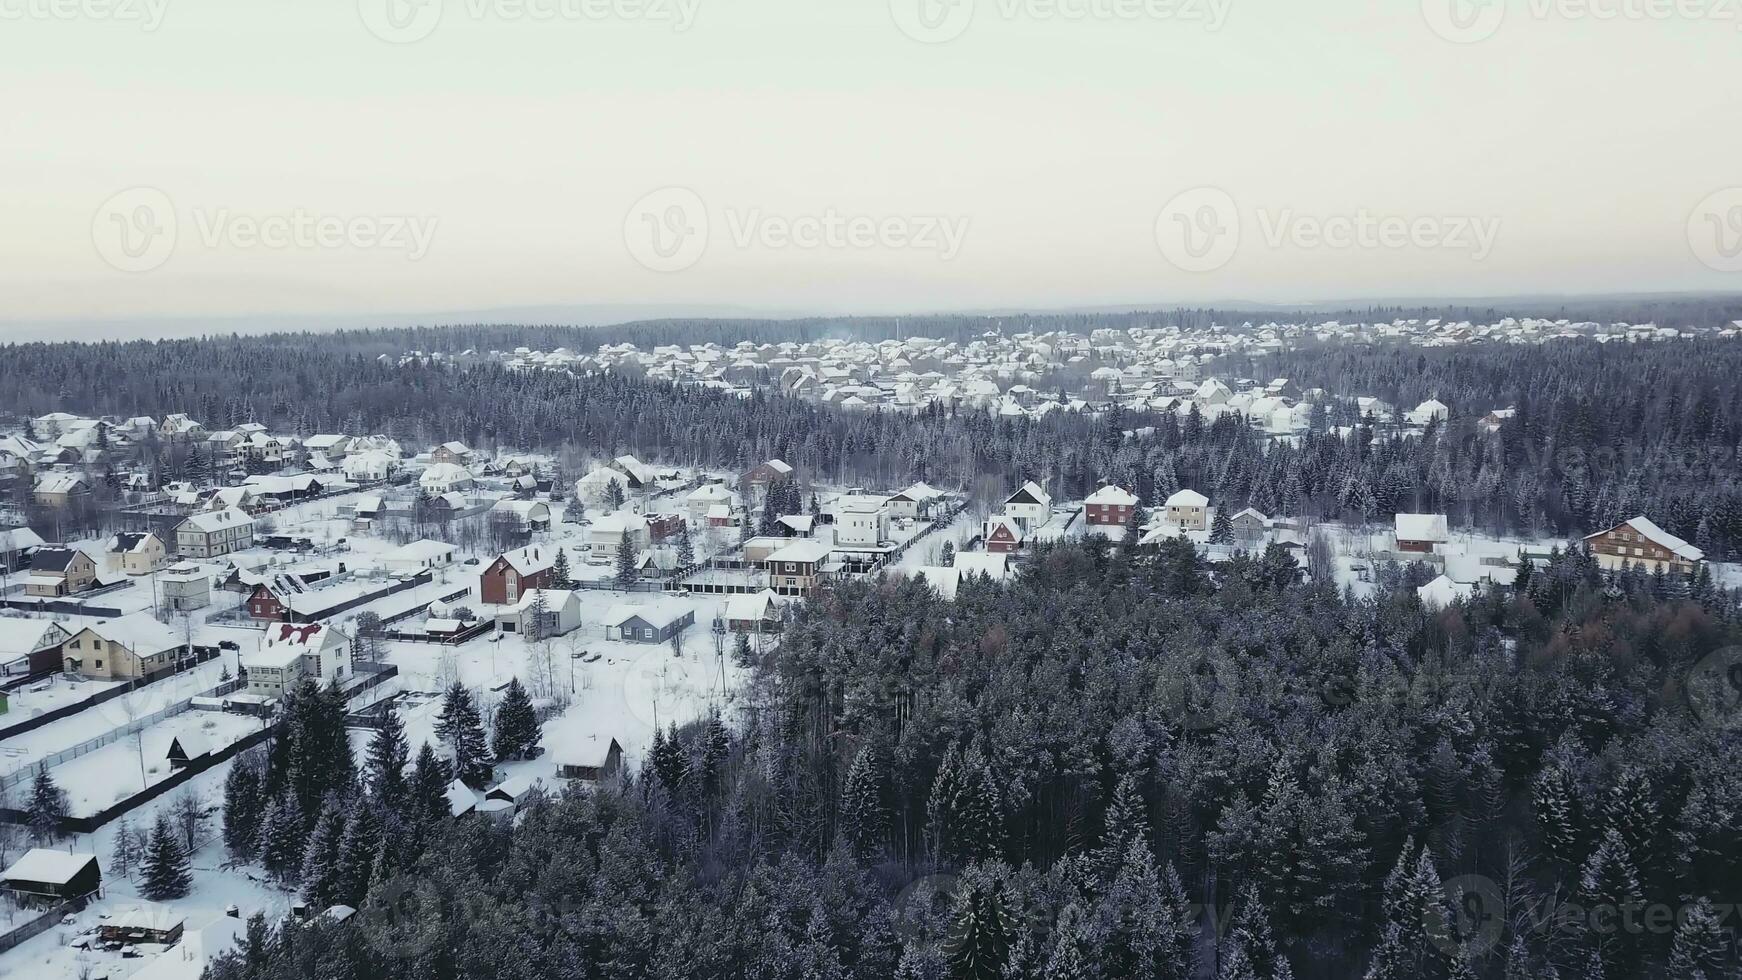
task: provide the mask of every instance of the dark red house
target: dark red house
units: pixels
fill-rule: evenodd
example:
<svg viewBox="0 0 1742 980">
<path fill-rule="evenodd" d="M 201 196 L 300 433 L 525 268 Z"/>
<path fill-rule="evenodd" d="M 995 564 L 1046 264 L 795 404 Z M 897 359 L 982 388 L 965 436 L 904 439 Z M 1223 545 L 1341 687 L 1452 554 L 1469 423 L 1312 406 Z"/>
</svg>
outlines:
<svg viewBox="0 0 1742 980">
<path fill-rule="evenodd" d="M 504 554 L 489 565 L 482 574 L 480 592 L 485 603 L 500 605 L 517 603 L 527 590 L 549 588 L 553 580 L 552 569 L 555 563 L 557 549 L 547 546 L 534 545 Z"/>
</svg>

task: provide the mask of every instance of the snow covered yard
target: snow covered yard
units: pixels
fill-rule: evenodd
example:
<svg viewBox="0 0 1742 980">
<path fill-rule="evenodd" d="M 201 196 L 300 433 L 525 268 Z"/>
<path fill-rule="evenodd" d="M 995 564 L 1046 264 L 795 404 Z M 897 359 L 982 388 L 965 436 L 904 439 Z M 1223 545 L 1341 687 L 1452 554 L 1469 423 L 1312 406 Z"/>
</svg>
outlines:
<svg viewBox="0 0 1742 980">
<path fill-rule="evenodd" d="M 127 735 L 49 770 L 52 779 L 67 793 L 68 812 L 75 817 L 99 812 L 151 785 L 164 781 L 174 772 L 166 754 L 175 739 L 192 740 L 215 752 L 262 728 L 262 720 L 249 716 L 213 711 L 188 711 L 131 735 Z"/>
</svg>

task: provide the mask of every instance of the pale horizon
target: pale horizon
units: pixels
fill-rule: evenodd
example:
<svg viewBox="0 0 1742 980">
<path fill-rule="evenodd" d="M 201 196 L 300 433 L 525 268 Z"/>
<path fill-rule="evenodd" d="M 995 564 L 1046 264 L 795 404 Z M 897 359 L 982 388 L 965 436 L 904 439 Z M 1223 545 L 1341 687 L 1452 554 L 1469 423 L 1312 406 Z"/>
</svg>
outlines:
<svg viewBox="0 0 1742 980">
<path fill-rule="evenodd" d="M 100 17 L 101 5 L 0 2 L 0 76 L 24 96 L 0 108 L 11 151 L 0 156 L 9 220 L 0 266 L 0 341 L 55 322 L 312 316 L 374 320 L 532 307 L 788 311 L 791 316 L 1248 303 L 1290 306 L 1357 297 L 1723 292 L 1742 284 L 1742 203 L 1734 64 L 1739 25 L 1711 16 L 1603 19 L 1541 2 L 1508 4 L 1500 23 L 1446 18 L 1438 0 L 1390 5 L 1085 0 L 1080 4 L 981 0 L 916 20 L 908 0 L 828 6 L 773 0 L 659 2 L 458 0 L 388 19 L 373 0 L 310 9 L 284 2 L 236 6 L 208 0 L 133 0 Z"/>
</svg>

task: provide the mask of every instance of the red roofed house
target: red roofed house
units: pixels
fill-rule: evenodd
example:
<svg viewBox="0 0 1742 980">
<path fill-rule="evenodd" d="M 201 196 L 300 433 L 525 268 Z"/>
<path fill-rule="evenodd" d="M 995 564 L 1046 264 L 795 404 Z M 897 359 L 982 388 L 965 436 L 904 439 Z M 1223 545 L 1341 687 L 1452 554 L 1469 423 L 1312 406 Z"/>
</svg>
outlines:
<svg viewBox="0 0 1742 980">
<path fill-rule="evenodd" d="M 322 623 L 297 624 L 281 623 L 268 626 L 256 651 L 244 655 L 240 660 L 249 693 L 278 699 L 305 679 L 311 679 L 320 685 L 342 680 L 351 674 L 350 638 L 341 631 Z"/>
<path fill-rule="evenodd" d="M 549 588 L 552 584 L 552 567 L 555 563 L 557 548 L 534 545 L 504 554 L 489 565 L 481 575 L 481 593 L 483 602 L 496 605 L 516 604 L 524 592 L 533 589 Z"/>
</svg>

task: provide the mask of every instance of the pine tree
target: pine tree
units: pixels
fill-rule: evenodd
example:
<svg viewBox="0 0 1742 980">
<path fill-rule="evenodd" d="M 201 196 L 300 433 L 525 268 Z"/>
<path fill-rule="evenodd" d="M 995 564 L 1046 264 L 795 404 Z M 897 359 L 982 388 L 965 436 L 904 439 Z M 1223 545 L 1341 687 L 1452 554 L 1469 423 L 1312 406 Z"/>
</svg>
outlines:
<svg viewBox="0 0 1742 980">
<path fill-rule="evenodd" d="M 1226 507 L 1218 507 L 1211 525 L 1208 541 L 1213 544 L 1231 544 L 1234 539 L 1234 532 L 1232 523 Z"/>
<path fill-rule="evenodd" d="M 358 908 L 362 906 L 370 884 L 374 876 L 376 859 L 383 845 L 383 831 L 376 809 L 366 805 L 353 812 L 345 827 L 338 852 L 336 901 Z"/>
<path fill-rule="evenodd" d="M 37 840 L 45 843 L 61 839 L 61 823 L 68 813 L 67 796 L 54 781 L 45 764 L 39 764 L 32 788 L 27 814 L 28 823 Z"/>
<path fill-rule="evenodd" d="M 956 553 L 954 541 L 946 541 L 942 547 L 940 561 L 943 566 L 948 567 L 953 567 Z"/>
<path fill-rule="evenodd" d="M 192 881 L 187 854 L 166 815 L 160 811 L 154 823 L 143 864 L 140 894 L 151 901 L 162 901 L 185 897 L 190 890 Z"/>
<path fill-rule="evenodd" d="M 680 569 L 687 569 L 695 564 L 695 550 L 687 522 L 680 530 L 677 546 L 677 561 Z"/>
<path fill-rule="evenodd" d="M 522 617 L 523 635 L 527 643 L 536 643 L 543 639 L 548 608 L 548 602 L 543 589 L 537 589 L 532 592 L 526 613 Z"/>
<path fill-rule="evenodd" d="M 1721 976 L 1728 944 L 1716 912 L 1709 899 L 1701 896 L 1679 916 L 1671 949 L 1666 976 L 1668 980 L 1696 980 L 1700 978 L 1716 978 Z"/>
<path fill-rule="evenodd" d="M 538 743 L 540 736 L 535 710 L 525 689 L 516 677 L 511 679 L 501 704 L 497 710 L 492 746 L 496 759 L 503 761 L 527 758 Z"/>
<path fill-rule="evenodd" d="M 426 826 L 449 815 L 445 794 L 450 778 L 444 762 L 438 757 L 433 747 L 427 741 L 421 744 L 419 753 L 414 763 L 409 789 L 411 796 L 408 808 L 415 825 Z"/>
<path fill-rule="evenodd" d="M 268 807 L 261 823 L 259 838 L 260 860 L 266 871 L 283 885 L 295 884 L 300 874 L 306 841 L 307 828 L 300 808 L 293 794 L 286 792 L 277 797 Z"/>
<path fill-rule="evenodd" d="M 676 725 L 674 722 L 666 735 L 656 731 L 653 744 L 649 753 L 649 760 L 655 776 L 668 793 L 675 794 L 680 792 L 689 774 L 689 763 L 688 756 L 680 739 Z"/>
<path fill-rule="evenodd" d="M 566 548 L 560 546 L 556 547 L 556 556 L 551 571 L 551 588 L 558 590 L 568 590 L 574 587 L 572 572 L 567 555 Z"/>
<path fill-rule="evenodd" d="M 341 838 L 344 832 L 345 818 L 340 804 L 335 800 L 324 808 L 307 843 L 300 874 L 303 901 L 316 910 L 324 909 L 338 902 L 340 887 L 339 863 Z"/>
<path fill-rule="evenodd" d="M 1003 815 L 998 785 L 983 757 L 975 753 L 965 760 L 959 789 L 950 809 L 952 821 L 945 838 L 949 845 L 945 850 L 946 856 L 963 862 L 989 859 L 998 856 L 1003 846 Z"/>
<path fill-rule="evenodd" d="M 364 782 L 374 798 L 391 812 L 400 812 L 406 800 L 407 786 L 405 770 L 410 755 L 403 722 L 395 709 L 389 707 L 371 738 L 365 762 Z"/>
<path fill-rule="evenodd" d="M 884 781 L 873 746 L 868 743 L 860 751 L 848 771 L 842 793 L 840 822 L 844 832 L 856 856 L 863 860 L 875 857 L 888 840 L 889 816 L 884 800 Z"/>
<path fill-rule="evenodd" d="M 738 666 L 747 669 L 754 666 L 754 658 L 748 634 L 740 632 L 736 636 L 734 641 L 733 660 Z"/>
<path fill-rule="evenodd" d="M 1091 971 L 1091 957 L 1086 948 L 1087 942 L 1084 932 L 1081 911 L 1075 903 L 1066 905 L 1060 914 L 1053 946 L 1041 975 L 1042 980 L 1088 980 L 1093 975 Z"/>
<path fill-rule="evenodd" d="M 109 873 L 125 878 L 131 875 L 138 859 L 134 835 L 135 831 L 128 816 L 123 815 L 119 821 L 112 849 L 110 862 L 107 869 Z"/>
<path fill-rule="evenodd" d="M 484 732 L 480 715 L 471 694 L 456 680 L 446 692 L 441 714 L 435 727 L 436 734 L 452 753 L 454 777 L 474 787 L 482 786 L 488 780 L 492 770 L 488 743 Z"/>
<path fill-rule="evenodd" d="M 619 543 L 616 552 L 615 578 L 619 587 L 626 590 L 630 589 L 638 579 L 637 556 L 629 535 L 625 534 Z"/>
<path fill-rule="evenodd" d="M 1002 969 L 1008 958 L 1014 918 L 1000 891 L 990 884 L 971 883 L 958 894 L 955 911 L 945 949 L 951 980 L 1001 980 Z"/>
<path fill-rule="evenodd" d="M 1104 828 L 1100 847 L 1096 853 L 1096 863 L 1103 877 L 1110 879 L 1123 865 L 1133 842 L 1140 842 L 1147 850 L 1148 844 L 1149 822 L 1146 805 L 1135 777 L 1129 774 L 1121 778 L 1116 788 L 1113 800 L 1104 817 Z"/>
</svg>

